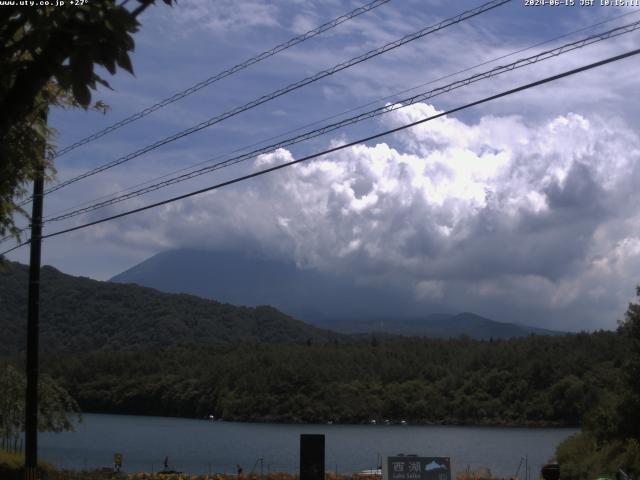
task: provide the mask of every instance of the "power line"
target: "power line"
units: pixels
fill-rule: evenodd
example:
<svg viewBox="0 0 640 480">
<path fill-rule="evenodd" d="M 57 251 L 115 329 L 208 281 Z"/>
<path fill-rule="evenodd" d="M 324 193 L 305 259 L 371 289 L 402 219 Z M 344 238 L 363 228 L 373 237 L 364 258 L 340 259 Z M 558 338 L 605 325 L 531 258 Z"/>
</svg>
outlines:
<svg viewBox="0 0 640 480">
<path fill-rule="evenodd" d="M 211 186 L 148 205 L 97 220 L 44 235 L 42 238 L 49 238 L 86 228 L 171 203 L 253 178 L 303 162 L 345 149 L 419 125 L 466 109 L 564 78 L 636 55 L 640 53 L 640 49 L 635 49 L 609 58 L 573 69 L 493 95 L 408 124 L 378 133 L 364 138 L 295 160 L 281 164 Z M 1 256 L 30 243 L 26 241 L 0 254 Z"/>
<path fill-rule="evenodd" d="M 57 217 L 69 212 L 77 211 L 81 207 L 98 203 L 104 199 L 108 199 L 114 203 L 128 199 L 125 198 L 120 199 L 124 193 L 151 183 L 211 162 L 217 160 L 222 157 L 236 153 L 288 134 L 297 132 L 307 128 L 384 101 L 393 99 L 400 95 L 437 82 L 494 62 L 573 35 L 631 15 L 635 15 L 639 13 L 634 11 L 622 14 L 566 33 L 512 52 L 479 63 L 429 81 L 364 104 L 296 128 L 220 155 L 215 157 L 146 181 L 113 193 L 102 196 L 90 201 L 82 203 L 76 207 L 72 207 L 61 210 L 45 221 L 57 221 Z M 266 153 L 274 147 L 270 145 L 260 150 L 255 150 L 256 154 Z M 0 244 L 15 236 L 8 235 L 0 239 Z M 396 99 L 393 103 L 406 103 L 406 99 Z M 22 233 L 29 228 L 18 229 L 18 233 Z M 609 31 L 599 35 L 606 35 L 612 31 Z M 239 157 L 235 157 L 226 161 L 232 161 Z M 631 27 L 629 24 L 619 28 Z"/>
<path fill-rule="evenodd" d="M 155 111 L 180 100 L 222 79 L 232 75 L 246 68 L 316 36 L 360 15 L 368 12 L 390 1 L 391 0 L 375 0 L 367 4 L 304 33 L 276 46 L 224 71 L 218 73 L 151 106 L 78 141 L 64 148 L 57 152 L 55 158 L 59 157 L 79 147 L 104 136 L 128 124 L 138 120 L 150 114 Z"/>
<path fill-rule="evenodd" d="M 0 258 L 1 257 L 9 253 L 22 247 L 23 246 L 27 245 L 31 242 L 30 241 L 26 241 L 24 242 L 19 244 L 7 250 L 0 254 Z"/>
<path fill-rule="evenodd" d="M 561 35 L 491 59 L 406 89 L 402 90 L 378 99 L 321 119 L 309 123 L 239 148 L 229 151 L 224 154 L 219 154 L 214 157 L 145 181 L 117 191 L 83 202 L 76 206 L 63 209 L 56 212 L 51 216 L 57 216 L 100 201 L 124 194 L 132 190 L 194 168 L 242 151 L 302 130 L 362 109 L 378 103 L 396 98 L 400 95 L 457 75 L 497 61 L 570 36 L 631 15 L 636 15 L 640 12 L 632 11 L 569 32 Z M 404 103 L 403 99 L 397 99 L 392 103 Z M 13 236 L 9 235 L 0 240 L 0 243 Z"/>
<path fill-rule="evenodd" d="M 602 33 L 593 35 L 516 61 L 504 66 L 499 66 L 487 71 L 457 81 L 441 87 L 400 100 L 392 105 L 377 108 L 340 121 L 282 141 L 226 160 L 207 167 L 201 168 L 137 190 L 56 216 L 46 219 L 46 223 L 65 220 L 86 213 L 118 203 L 175 184 L 248 160 L 262 154 L 266 153 L 311 139 L 350 125 L 394 111 L 419 102 L 423 102 L 434 97 L 471 84 L 487 79 L 561 55 L 592 44 L 632 32 L 640 28 L 640 20 L 630 24 L 614 28 Z"/>
<path fill-rule="evenodd" d="M 492 0 L 482 5 L 461 13 L 455 16 L 386 44 L 349 60 L 282 88 L 264 96 L 184 130 L 154 143 L 127 155 L 102 165 L 47 189 L 44 194 L 51 193 L 83 179 L 94 175 L 129 161 L 162 146 L 189 135 L 253 108 L 324 78 L 346 69 L 430 34 L 461 22 L 502 5 L 508 3 L 513 0 Z"/>
</svg>

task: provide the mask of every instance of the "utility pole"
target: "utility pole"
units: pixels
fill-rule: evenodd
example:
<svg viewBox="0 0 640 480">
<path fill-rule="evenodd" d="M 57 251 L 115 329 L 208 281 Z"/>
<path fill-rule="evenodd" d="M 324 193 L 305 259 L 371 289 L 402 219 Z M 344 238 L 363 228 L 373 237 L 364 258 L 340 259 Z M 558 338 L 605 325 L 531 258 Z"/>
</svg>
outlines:
<svg viewBox="0 0 640 480">
<path fill-rule="evenodd" d="M 46 151 L 46 139 L 43 137 L 42 158 L 36 169 L 34 182 L 32 204 L 29 277 L 26 362 L 27 378 L 25 418 L 25 480 L 37 480 L 38 476 L 37 466 L 38 452 L 38 386 L 39 364 L 39 305 L 42 227 L 43 203 L 44 168 Z M 47 119 L 46 110 L 42 115 L 45 126 Z"/>
</svg>

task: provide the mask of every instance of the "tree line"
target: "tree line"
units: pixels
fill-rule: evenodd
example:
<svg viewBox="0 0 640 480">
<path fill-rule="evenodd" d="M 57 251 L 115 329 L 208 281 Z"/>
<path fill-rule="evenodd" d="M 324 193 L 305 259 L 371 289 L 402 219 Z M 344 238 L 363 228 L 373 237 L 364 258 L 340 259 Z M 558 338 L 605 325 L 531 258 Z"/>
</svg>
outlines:
<svg viewBox="0 0 640 480">
<path fill-rule="evenodd" d="M 607 392 L 622 390 L 624 380 L 623 365 L 631 349 L 626 338 L 613 332 L 596 332 L 557 337 L 535 336 L 510 340 L 478 341 L 468 339 L 444 340 L 421 338 L 385 338 L 357 344 L 289 345 L 245 344 L 208 346 L 174 346 L 123 352 L 96 352 L 52 357 L 43 361 L 48 373 L 70 392 L 84 411 L 94 412 L 202 417 L 214 416 L 225 420 L 291 422 L 341 422 L 350 423 L 407 421 L 417 423 L 509 425 L 579 425 L 583 415 L 599 405 Z"/>
</svg>

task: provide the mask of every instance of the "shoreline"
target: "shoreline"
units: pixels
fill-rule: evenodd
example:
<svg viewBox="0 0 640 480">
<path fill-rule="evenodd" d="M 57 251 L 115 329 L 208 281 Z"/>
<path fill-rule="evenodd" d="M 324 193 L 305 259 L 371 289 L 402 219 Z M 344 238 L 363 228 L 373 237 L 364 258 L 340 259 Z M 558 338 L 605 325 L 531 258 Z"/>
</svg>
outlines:
<svg viewBox="0 0 640 480">
<path fill-rule="evenodd" d="M 488 421 L 475 423 L 467 423 L 446 419 L 439 421 L 417 420 L 406 419 L 404 424 L 401 420 L 391 420 L 387 422 L 376 419 L 375 423 L 368 421 L 340 422 L 336 421 L 314 422 L 293 419 L 281 420 L 266 418 L 216 418 L 212 419 L 207 417 L 168 415 L 150 415 L 141 413 L 103 411 L 81 411 L 79 415 L 112 415 L 169 419 L 198 420 L 214 423 L 266 424 L 281 425 L 339 426 L 364 426 L 369 425 L 373 427 L 400 427 L 423 426 L 482 428 L 495 428 L 516 429 L 520 428 L 533 429 L 581 429 L 581 425 L 547 421 L 523 423 L 495 422 Z"/>
</svg>

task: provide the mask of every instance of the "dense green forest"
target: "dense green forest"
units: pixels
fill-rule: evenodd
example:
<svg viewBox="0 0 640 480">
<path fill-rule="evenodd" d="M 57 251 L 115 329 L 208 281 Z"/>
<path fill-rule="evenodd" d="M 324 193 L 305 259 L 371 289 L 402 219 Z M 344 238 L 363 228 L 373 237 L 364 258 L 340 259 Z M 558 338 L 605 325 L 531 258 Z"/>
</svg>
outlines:
<svg viewBox="0 0 640 480">
<path fill-rule="evenodd" d="M 180 346 L 123 352 L 96 352 L 88 354 L 44 357 L 46 371 L 61 382 L 85 411 L 203 417 L 210 415 L 227 420 L 322 422 L 408 421 L 418 423 L 538 425 L 578 425 L 582 415 L 597 404 L 603 392 L 618 390 L 621 384 L 621 366 L 628 353 L 628 346 L 622 337 L 611 332 L 554 337 L 533 336 L 519 339 L 494 341 L 415 339 L 375 339 L 365 344 L 284 345 Z"/>
<path fill-rule="evenodd" d="M 285 343 L 324 342 L 347 337 L 314 327 L 292 318 L 269 306 L 253 308 L 234 306 L 183 294 L 169 294 L 138 286 L 95 281 L 87 278 L 66 275 L 51 267 L 43 267 L 41 295 L 41 349 L 45 351 L 76 352 L 103 350 L 119 350 L 143 347 L 179 344 L 205 344 L 247 342 Z M 0 355 L 14 354 L 22 350 L 25 344 L 28 273 L 27 266 L 7 261 L 8 269 L 0 269 L 0 330 L 2 337 L 0 344 Z"/>
</svg>

